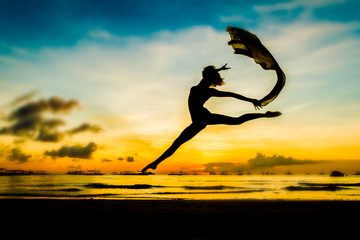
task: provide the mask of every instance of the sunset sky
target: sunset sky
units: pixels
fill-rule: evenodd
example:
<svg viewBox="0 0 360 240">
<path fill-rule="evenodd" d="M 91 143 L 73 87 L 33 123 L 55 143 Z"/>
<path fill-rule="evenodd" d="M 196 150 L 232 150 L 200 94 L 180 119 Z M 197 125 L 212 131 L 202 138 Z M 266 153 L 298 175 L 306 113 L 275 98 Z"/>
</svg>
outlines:
<svg viewBox="0 0 360 240">
<path fill-rule="evenodd" d="M 248 159 L 260 158 L 271 161 L 276 169 L 289 169 L 275 162 L 284 159 L 303 171 L 320 171 L 318 160 L 336 161 L 339 167 L 353 172 L 360 169 L 360 142 L 360 2 L 356 0 L 331 0 L 239 1 L 192 0 L 175 1 L 143 0 L 126 1 L 82 0 L 32 0 L 1 0 L 0 8 L 0 168 L 42 170 L 59 173 L 77 169 L 99 169 L 106 172 L 141 169 L 160 155 L 191 121 L 187 106 L 188 89 L 200 81 L 202 68 L 209 65 L 221 66 L 226 63 L 232 69 L 221 73 L 227 83 L 217 89 L 235 92 L 258 100 L 271 91 L 277 77 L 273 71 L 265 71 L 250 58 L 233 54 L 233 49 L 226 43 L 231 39 L 225 30 L 227 26 L 244 28 L 256 34 L 275 57 L 287 76 L 287 83 L 277 99 L 260 111 L 281 111 L 283 116 L 273 119 L 260 119 L 238 126 L 209 126 L 159 166 L 157 172 L 180 171 L 201 171 L 212 166 L 218 168 L 222 166 L 253 168 Z M 211 112 L 235 116 L 255 111 L 251 104 L 228 98 L 212 98 L 205 105 Z"/>
</svg>

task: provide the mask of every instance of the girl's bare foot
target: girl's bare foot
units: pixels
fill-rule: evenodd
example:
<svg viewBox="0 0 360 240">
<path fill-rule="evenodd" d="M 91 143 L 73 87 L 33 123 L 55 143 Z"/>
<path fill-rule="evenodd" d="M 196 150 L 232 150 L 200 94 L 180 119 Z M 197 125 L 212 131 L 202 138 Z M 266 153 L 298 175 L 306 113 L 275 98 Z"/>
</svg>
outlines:
<svg viewBox="0 0 360 240">
<path fill-rule="evenodd" d="M 267 111 L 265 114 L 266 117 L 270 118 L 279 116 L 283 113 L 277 111 L 275 112 Z"/>
<path fill-rule="evenodd" d="M 143 171 L 141 172 L 145 172 L 149 169 L 151 169 L 155 170 L 156 169 L 158 164 L 154 162 L 151 163 L 141 170 Z"/>
</svg>

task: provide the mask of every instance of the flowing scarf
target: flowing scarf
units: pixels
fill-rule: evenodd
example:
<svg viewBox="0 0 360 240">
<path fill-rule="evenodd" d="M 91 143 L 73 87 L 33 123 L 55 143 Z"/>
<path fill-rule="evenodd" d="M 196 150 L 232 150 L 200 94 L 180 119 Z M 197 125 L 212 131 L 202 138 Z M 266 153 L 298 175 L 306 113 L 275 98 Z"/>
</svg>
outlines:
<svg viewBox="0 0 360 240">
<path fill-rule="evenodd" d="M 270 52 L 268 51 L 255 34 L 240 28 L 232 27 L 227 27 L 226 31 L 228 31 L 232 40 L 227 43 L 232 46 L 235 51 L 234 54 L 241 54 L 253 58 L 256 63 L 260 65 L 265 70 L 275 70 L 277 75 L 277 81 L 273 89 L 264 97 L 260 100 L 261 106 L 265 106 L 275 99 L 284 87 L 286 79 L 284 72 L 280 68 L 280 67 Z"/>
</svg>

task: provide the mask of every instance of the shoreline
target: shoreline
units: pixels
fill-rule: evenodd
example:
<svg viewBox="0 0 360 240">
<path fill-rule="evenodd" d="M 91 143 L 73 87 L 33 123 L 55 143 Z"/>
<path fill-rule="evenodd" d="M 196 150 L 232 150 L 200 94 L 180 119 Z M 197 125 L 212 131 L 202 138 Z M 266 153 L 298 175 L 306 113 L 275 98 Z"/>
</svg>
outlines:
<svg viewBox="0 0 360 240">
<path fill-rule="evenodd" d="M 135 200 L 115 200 L 81 199 L 77 200 L 41 199 L 0 199 L 0 213 L 7 223 L 11 223 L 18 228 L 30 230 L 40 228 L 58 232 L 60 227 L 63 231 L 59 234 L 84 236 L 88 235 L 123 236 L 119 239 L 146 239 L 150 236 L 156 235 L 155 239 L 239 239 L 246 237 L 273 239 L 342 239 L 346 237 L 357 236 L 358 232 L 357 219 L 360 215 L 360 201 L 282 200 Z M 69 230 L 76 228 L 82 230 L 73 233 Z"/>
</svg>

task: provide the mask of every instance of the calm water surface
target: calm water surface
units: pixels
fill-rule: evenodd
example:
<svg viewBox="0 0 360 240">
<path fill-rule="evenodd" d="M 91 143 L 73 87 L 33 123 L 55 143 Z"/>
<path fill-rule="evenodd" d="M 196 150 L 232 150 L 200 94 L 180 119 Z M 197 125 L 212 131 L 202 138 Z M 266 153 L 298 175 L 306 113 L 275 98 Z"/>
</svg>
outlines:
<svg viewBox="0 0 360 240">
<path fill-rule="evenodd" d="M 310 200 L 360 200 L 360 176 L 332 177 L 321 175 L 242 175 L 184 175 L 180 176 L 160 175 L 139 176 L 123 175 L 107 175 L 95 176 L 73 175 L 33 175 L 31 176 L 0 176 L 0 198 L 86 198 L 109 199 L 206 199 L 210 200 L 214 199 L 287 199 Z"/>
</svg>

